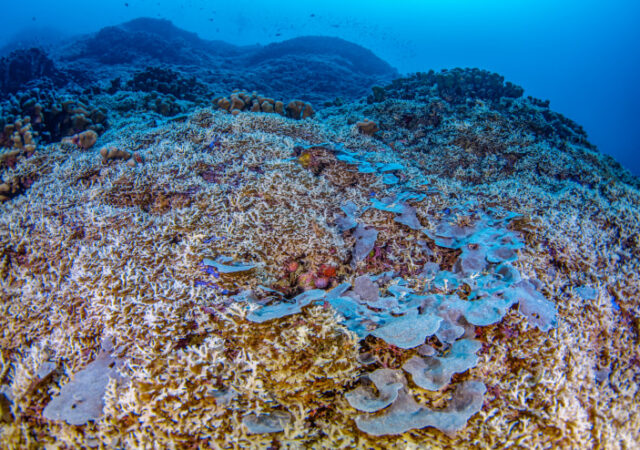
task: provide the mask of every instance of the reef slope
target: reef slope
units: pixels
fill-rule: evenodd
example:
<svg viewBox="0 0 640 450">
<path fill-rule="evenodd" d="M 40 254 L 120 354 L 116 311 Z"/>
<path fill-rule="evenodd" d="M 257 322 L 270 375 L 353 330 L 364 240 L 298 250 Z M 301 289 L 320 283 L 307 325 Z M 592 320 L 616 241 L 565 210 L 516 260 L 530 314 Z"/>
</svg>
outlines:
<svg viewBox="0 0 640 450">
<path fill-rule="evenodd" d="M 18 186 L 0 206 L 0 439 L 22 449 L 56 443 L 62 448 L 92 447 L 100 443 L 108 448 L 336 447 L 387 448 L 391 446 L 470 447 L 633 447 L 639 439 L 639 317 L 640 193 L 637 180 L 591 146 L 580 127 L 491 73 L 462 70 L 417 75 L 374 90 L 369 99 L 321 110 L 315 118 L 295 120 L 275 114 L 202 109 L 168 119 L 157 113 L 115 114 L 94 148 L 78 141 L 56 142 L 3 160 L 2 182 Z M 461 252 L 436 235 L 444 220 L 454 213 L 460 229 L 492 210 L 517 212 L 506 227 L 522 240 L 510 264 L 524 278 L 535 279 L 537 292 L 558 311 L 553 323 L 544 326 L 508 307 L 495 323 L 474 326 L 458 321 L 477 344 L 477 360 L 456 372 L 445 389 L 424 390 L 416 376 L 400 382 L 399 371 L 411 359 L 432 351 L 454 352 L 433 336 L 426 339 L 433 348 L 389 345 L 378 331 L 361 340 L 328 301 L 288 304 L 292 314 L 270 320 L 254 320 L 261 309 L 314 289 L 325 291 L 356 278 L 391 271 L 415 290 L 430 284 L 431 293 L 467 296 L 469 287 L 428 282 L 429 263 L 454 272 Z M 364 410 L 374 411 L 411 394 L 421 406 L 442 411 L 463 410 L 480 398 L 479 411 L 447 433 L 431 426 L 377 436 Z M 79 417 L 53 402 L 95 377 L 99 401 Z M 399 221 L 387 196 L 403 191 L 415 196 Z M 487 393 L 450 401 L 454 388 L 482 381 Z M 377 232 L 368 248 L 366 230 L 349 230 L 350 201 L 359 212 L 358 220 Z M 365 391 L 391 397 L 380 400 L 348 400 Z M 349 163 L 349 157 L 379 168 L 371 172 Z M 97 375 L 95 366 L 111 371 L 110 382 Z M 380 281 L 381 291 L 395 288 Z M 367 206 L 379 198 L 378 209 Z"/>
</svg>

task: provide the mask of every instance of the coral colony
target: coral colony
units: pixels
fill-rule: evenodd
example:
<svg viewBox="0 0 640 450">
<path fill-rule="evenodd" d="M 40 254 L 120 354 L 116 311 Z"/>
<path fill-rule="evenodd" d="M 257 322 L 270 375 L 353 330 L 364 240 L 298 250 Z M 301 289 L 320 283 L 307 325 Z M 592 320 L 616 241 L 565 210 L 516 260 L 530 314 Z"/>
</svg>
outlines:
<svg viewBox="0 0 640 450">
<path fill-rule="evenodd" d="M 156 66 L 77 97 L 59 87 L 16 90 L 3 104 L 0 161 L 0 440 L 5 448 L 469 448 L 474 447 L 633 448 L 640 439 L 640 359 L 639 330 L 640 182 L 590 145 L 579 125 L 549 109 L 548 102 L 522 97 L 522 89 L 491 73 L 470 68 L 414 75 L 371 90 L 369 97 L 313 105 L 270 89 L 268 97 L 245 89 L 211 96 L 206 84 Z M 26 55 L 56 80 L 44 54 Z M 253 65 L 264 64 L 267 55 L 252 56 Z M 131 101 L 122 105 L 127 88 Z"/>
</svg>

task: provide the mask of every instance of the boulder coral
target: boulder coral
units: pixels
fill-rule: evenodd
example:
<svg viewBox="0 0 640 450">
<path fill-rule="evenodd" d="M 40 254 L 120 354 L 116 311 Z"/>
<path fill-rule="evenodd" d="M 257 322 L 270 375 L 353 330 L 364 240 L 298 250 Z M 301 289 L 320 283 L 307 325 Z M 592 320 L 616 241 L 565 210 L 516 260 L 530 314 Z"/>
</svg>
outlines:
<svg viewBox="0 0 640 450">
<path fill-rule="evenodd" d="M 3 132 L 0 138 L 0 145 L 11 148 L 13 148 L 24 153 L 28 156 L 34 152 L 36 148 L 36 143 L 35 139 L 39 133 L 32 131 L 31 118 L 28 116 L 17 120 L 12 124 L 5 125 Z"/>
<path fill-rule="evenodd" d="M 105 108 L 92 105 L 88 98 L 60 94 L 56 91 L 45 89 L 33 89 L 26 91 L 21 91 L 11 95 L 4 101 L 0 103 L 0 129 L 13 124 L 18 120 L 25 122 L 28 118 L 30 122 L 35 143 L 42 145 L 60 141 L 64 137 L 80 133 L 87 130 L 92 130 L 99 134 L 105 131 L 107 127 L 107 114 Z"/>
<path fill-rule="evenodd" d="M 181 73 L 165 67 L 146 67 L 144 70 L 136 71 L 124 87 L 127 90 L 139 92 L 154 92 L 167 95 L 171 95 L 175 98 L 183 100 L 196 101 L 207 94 L 207 88 L 193 76 L 185 76 Z M 114 80 L 113 85 L 117 86 L 119 83 Z"/>
<path fill-rule="evenodd" d="M 235 90 L 232 94 L 227 97 L 218 97 L 213 100 L 213 105 L 220 109 L 225 110 L 235 115 L 242 111 L 273 113 L 299 120 L 315 116 L 315 112 L 311 104 L 305 102 L 300 100 L 292 100 L 286 104 L 281 101 L 277 101 L 272 98 L 262 96 L 255 92 L 249 93 L 245 91 Z"/>
<path fill-rule="evenodd" d="M 117 148 L 117 147 L 112 146 L 110 147 L 105 147 L 101 148 L 99 153 L 105 161 L 119 159 L 128 160 L 131 158 L 132 154 L 128 151 Z"/>
<path fill-rule="evenodd" d="M 379 131 L 378 125 L 374 122 L 368 119 L 364 119 L 364 120 L 356 123 L 357 128 L 360 133 L 368 135 L 372 135 Z"/>
<path fill-rule="evenodd" d="M 310 104 L 304 102 L 299 100 L 293 100 L 286 104 L 285 108 L 289 117 L 296 119 L 304 119 L 308 117 L 312 117 L 315 113 L 313 109 Z"/>
<path fill-rule="evenodd" d="M 62 139 L 62 144 L 71 144 L 76 146 L 79 148 L 86 150 L 92 147 L 97 141 L 98 135 L 94 130 L 88 130 Z"/>
</svg>

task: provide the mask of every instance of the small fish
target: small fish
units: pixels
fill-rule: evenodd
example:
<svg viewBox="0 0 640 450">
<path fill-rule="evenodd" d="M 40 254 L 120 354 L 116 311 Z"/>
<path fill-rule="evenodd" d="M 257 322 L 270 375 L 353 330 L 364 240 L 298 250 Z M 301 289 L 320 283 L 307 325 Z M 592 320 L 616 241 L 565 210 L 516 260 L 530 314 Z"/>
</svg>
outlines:
<svg viewBox="0 0 640 450">
<path fill-rule="evenodd" d="M 217 148 L 221 148 L 222 143 L 219 136 L 215 135 L 211 143 L 206 147 L 210 150 L 212 150 Z"/>
</svg>

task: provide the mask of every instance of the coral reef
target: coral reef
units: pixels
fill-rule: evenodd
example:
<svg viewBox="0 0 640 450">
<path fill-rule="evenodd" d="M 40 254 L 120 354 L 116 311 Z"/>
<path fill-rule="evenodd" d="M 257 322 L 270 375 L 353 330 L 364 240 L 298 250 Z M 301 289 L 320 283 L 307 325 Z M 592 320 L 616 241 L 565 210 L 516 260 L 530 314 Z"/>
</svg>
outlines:
<svg viewBox="0 0 640 450">
<path fill-rule="evenodd" d="M 72 136 L 66 137 L 62 139 L 61 143 L 74 145 L 85 150 L 89 149 L 96 143 L 98 136 L 96 132 L 92 130 L 87 130 Z"/>
<path fill-rule="evenodd" d="M 138 113 L 154 112 L 164 117 L 174 117 L 194 108 L 208 105 L 213 97 L 240 87 L 262 93 L 261 102 L 256 105 L 252 98 L 245 107 L 236 103 L 232 109 L 271 112 L 304 119 L 315 115 L 312 106 L 354 100 L 366 94 L 369 87 L 390 82 L 396 74 L 395 70 L 367 49 L 337 38 L 315 37 L 298 38 L 271 45 L 238 47 L 221 41 L 207 41 L 192 33 L 182 30 L 165 20 L 142 18 L 115 26 L 104 28 L 98 32 L 58 42 L 47 50 L 21 50 L 3 59 L 0 65 L 0 98 L 7 101 L 0 106 L 0 128 L 22 117 L 31 117 L 34 129 L 44 144 L 90 129 L 100 134 L 106 129 L 106 108 L 110 111 L 112 121 Z M 71 112 L 61 107 L 68 101 L 78 103 Z M 287 102 L 271 101 L 267 99 L 300 99 Z M 102 107 L 95 112 L 94 104 Z"/>
<path fill-rule="evenodd" d="M 42 49 L 34 48 L 28 49 L 16 50 L 7 56 L 0 59 L 0 99 L 10 94 L 25 88 L 26 83 L 35 83 L 43 87 L 47 85 L 51 86 L 63 84 L 64 74 L 56 69 L 54 63 Z"/>
<path fill-rule="evenodd" d="M 367 117 L 381 128 L 375 137 L 404 156 L 413 155 L 428 173 L 462 182 L 480 184 L 490 182 L 544 183 L 546 189 L 558 190 L 565 180 L 593 189 L 605 180 L 617 180 L 638 187 L 638 181 L 607 156 L 599 154 L 596 148 L 588 141 L 585 131 L 573 121 L 551 110 L 548 103 L 533 98 L 517 96 L 520 90 L 502 82 L 502 78 L 476 69 L 457 69 L 449 72 L 422 74 L 396 80 L 386 88 L 383 101 L 371 103 L 364 107 L 349 111 L 349 117 Z M 461 86 L 453 85 L 454 95 L 442 91 L 436 81 L 440 75 L 460 80 Z M 322 110 L 321 117 L 341 116 L 346 112 L 342 106 Z M 476 80 L 487 80 L 488 86 L 481 88 L 476 87 Z"/>
<path fill-rule="evenodd" d="M 466 69 L 457 68 L 438 72 L 432 70 L 427 73 L 417 73 L 407 79 L 397 79 L 384 89 L 384 93 L 379 90 L 373 90 L 373 95 L 367 98 L 370 103 L 382 101 L 388 97 L 408 100 L 421 99 L 431 96 L 435 93 L 439 97 L 452 104 L 464 104 L 469 99 L 479 99 L 485 101 L 497 102 L 502 98 L 520 98 L 523 94 L 524 90 L 510 82 L 504 82 L 504 77 L 498 74 L 479 69 Z"/>
<path fill-rule="evenodd" d="M 477 365 L 475 354 L 480 348 L 477 342 L 460 338 L 475 332 L 473 328 L 498 323 L 515 303 L 520 303 L 519 311 L 537 328 L 546 331 L 557 325 L 555 307 L 536 288 L 537 280 L 522 280 L 519 272 L 509 264 L 517 259 L 517 250 L 524 246 L 518 235 L 504 227 L 518 215 L 491 207 L 486 214 L 473 202 L 449 208 L 437 222 L 433 231 L 421 227 L 416 215 L 417 209 L 404 202 L 410 200 L 421 202 L 426 196 L 406 191 L 379 200 L 371 199 L 372 208 L 397 215 L 394 220 L 414 230 L 423 232 L 439 247 L 461 250 L 456 260 L 452 261 L 453 271 L 439 270 L 438 264 L 431 263 L 428 274 L 424 270 L 417 276 L 426 280 L 421 293 L 409 287 L 406 279 L 398 277 L 386 288 L 391 296 L 381 297 L 378 289 L 393 276 L 394 270 L 372 277 L 365 275 L 356 278 L 352 291 L 350 283 L 344 283 L 327 293 L 320 290 L 308 291 L 289 301 L 262 306 L 248 315 L 248 319 L 259 323 L 300 313 L 303 307 L 318 301 L 325 301 L 344 317 L 343 323 L 361 339 L 373 336 L 396 348 L 407 350 L 426 345 L 424 340 L 434 335 L 442 345 L 450 345 L 449 354 L 442 358 L 430 356 L 425 360 L 414 357 L 402 367 L 413 375 L 414 383 L 426 390 L 439 390 L 448 384 L 454 372 L 463 372 Z M 418 427 L 434 426 L 446 432 L 462 427 L 468 418 L 480 409 L 485 388 L 481 382 L 474 382 L 471 390 L 479 394 L 468 414 L 452 415 L 423 410 L 409 399 L 410 391 L 405 387 L 402 403 L 394 404 L 383 418 L 357 420 L 359 429 L 375 435 L 396 434 Z M 351 202 L 341 208 L 347 216 L 338 222 L 339 230 L 346 231 L 355 227 L 354 236 L 356 240 L 352 255 L 352 266 L 357 267 L 375 247 L 378 231 L 356 221 L 357 207 Z M 375 163 L 369 159 L 372 155 L 359 155 L 340 146 L 336 149 L 337 159 L 358 166 L 359 172 L 380 174 L 384 184 L 397 184 L 385 182 L 385 172 L 404 169 L 401 163 Z M 393 400 L 377 409 L 388 407 Z M 365 406 L 365 411 L 378 411 Z"/>
<path fill-rule="evenodd" d="M 28 195 L 12 195 L 0 204 L 0 439 L 18 448 L 33 446 L 143 448 L 305 447 L 327 448 L 456 447 L 633 447 L 639 438 L 638 339 L 640 191 L 606 158 L 576 142 L 553 148 L 554 137 L 496 134 L 482 165 L 487 177 L 470 177 L 465 166 L 451 178 L 445 174 L 446 164 L 458 164 L 456 148 L 435 157 L 424 145 L 426 138 L 441 150 L 456 128 L 476 138 L 489 112 L 499 121 L 516 121 L 506 110 L 473 104 L 454 110 L 440 97 L 416 103 L 390 98 L 379 103 L 346 105 L 348 112 L 320 111 L 313 120 L 296 121 L 278 114 L 237 114 L 203 108 L 185 118 L 148 126 L 146 117 L 123 118 L 100 137 L 106 157 L 113 147 L 145 158 L 133 168 L 74 146 L 54 144 L 6 167 L 4 181 L 33 179 Z M 550 164 L 546 172 L 529 163 L 501 175 L 501 159 L 518 137 L 531 158 L 573 161 L 568 169 Z M 75 421 L 68 400 L 88 372 L 101 388 L 85 398 L 93 407 Z M 389 112 L 430 106 L 443 120 L 417 119 L 404 129 Z M 369 117 L 381 126 L 374 136 L 362 135 L 348 116 Z M 591 168 L 590 184 L 556 176 L 556 170 L 585 170 Z M 110 357 L 116 362 L 110 376 L 93 378 Z M 513 101 L 533 111 L 540 107 L 521 97 Z M 422 127 L 430 127 L 430 136 L 414 137 Z"/>
<path fill-rule="evenodd" d="M 171 94 L 174 98 L 194 101 L 207 95 L 207 89 L 205 85 L 197 81 L 195 77 L 185 77 L 180 73 L 168 68 L 156 67 L 148 67 L 144 70 L 140 71 L 134 73 L 132 78 L 126 84 L 126 90 L 145 92 L 151 92 L 155 91 L 162 94 Z"/>
<path fill-rule="evenodd" d="M 28 118 L 34 132 L 37 132 L 38 144 L 46 144 L 60 141 L 63 137 L 70 136 L 88 130 L 92 130 L 99 134 L 107 128 L 107 113 L 105 108 L 93 106 L 85 96 L 77 97 L 61 94 L 54 90 L 44 89 L 33 89 L 28 91 L 22 91 L 10 96 L 8 100 L 0 104 L 0 126 L 5 127 L 12 124 L 20 118 L 24 119 Z"/>
<path fill-rule="evenodd" d="M 173 117 L 178 116 L 194 106 L 193 102 L 177 99 L 173 94 L 164 94 L 154 91 L 148 93 L 140 92 L 118 91 L 113 95 L 112 100 L 114 103 L 114 112 L 118 115 L 129 116 L 142 113 L 147 113 L 152 112 L 161 116 L 168 117 Z"/>
<path fill-rule="evenodd" d="M 213 100 L 213 104 L 219 108 L 229 112 L 235 115 L 242 111 L 273 113 L 286 116 L 298 120 L 315 116 L 315 112 L 312 106 L 308 103 L 298 100 L 292 100 L 286 104 L 283 102 L 259 95 L 255 92 L 249 93 L 245 91 L 235 90 L 229 97 L 218 97 Z"/>
<path fill-rule="evenodd" d="M 60 70 L 71 75 L 64 81 L 76 80 L 80 85 L 93 91 L 114 94 L 120 89 L 133 89 L 146 92 L 156 91 L 162 94 L 172 94 L 178 99 L 196 102 L 200 107 L 213 96 L 208 93 L 226 93 L 240 87 L 249 91 L 257 91 L 270 98 L 300 99 L 316 106 L 334 102 L 338 97 L 344 101 L 352 101 L 366 95 L 371 86 L 389 83 L 398 72 L 370 51 L 358 45 L 337 38 L 314 36 L 302 37 L 268 45 L 238 46 L 221 41 L 211 41 L 199 38 L 196 34 L 178 28 L 165 19 L 140 18 L 120 25 L 107 27 L 95 33 L 74 38 L 53 47 L 48 54 Z M 105 80 L 110 80 L 110 85 L 105 85 Z"/>
<path fill-rule="evenodd" d="M 162 63 L 203 65 L 212 62 L 210 53 L 215 54 L 217 49 L 233 51 L 236 47 L 228 44 L 219 46 L 214 42 L 202 41 L 197 35 L 175 27 L 170 21 L 161 19 L 140 18 L 115 26 L 109 26 L 69 44 L 61 49 L 61 59 L 68 61 L 80 61 L 84 59 L 89 59 L 106 65 Z"/>
<path fill-rule="evenodd" d="M 397 76 L 397 71 L 370 51 L 358 45 L 334 37 L 306 36 L 267 45 L 247 54 L 247 69 L 253 73 L 256 81 L 265 87 L 257 87 L 262 92 L 269 92 L 271 97 L 302 98 L 318 105 L 333 101 L 337 98 L 353 100 L 366 95 L 369 87 L 389 82 Z"/>
<path fill-rule="evenodd" d="M 36 89 L 25 92 L 19 92 L 0 104 L 0 125 L 2 129 L 0 136 L 0 184 L 1 188 L 0 203 L 25 192 L 39 176 L 40 169 L 27 171 L 21 174 L 18 168 L 23 160 L 32 157 L 37 149 L 42 149 L 44 145 L 59 141 L 87 150 L 94 145 L 98 137 L 98 132 L 104 132 L 106 125 L 106 110 L 102 108 L 93 108 L 79 100 L 57 95 L 55 91 Z M 40 164 L 43 158 L 35 158 Z"/>
</svg>

